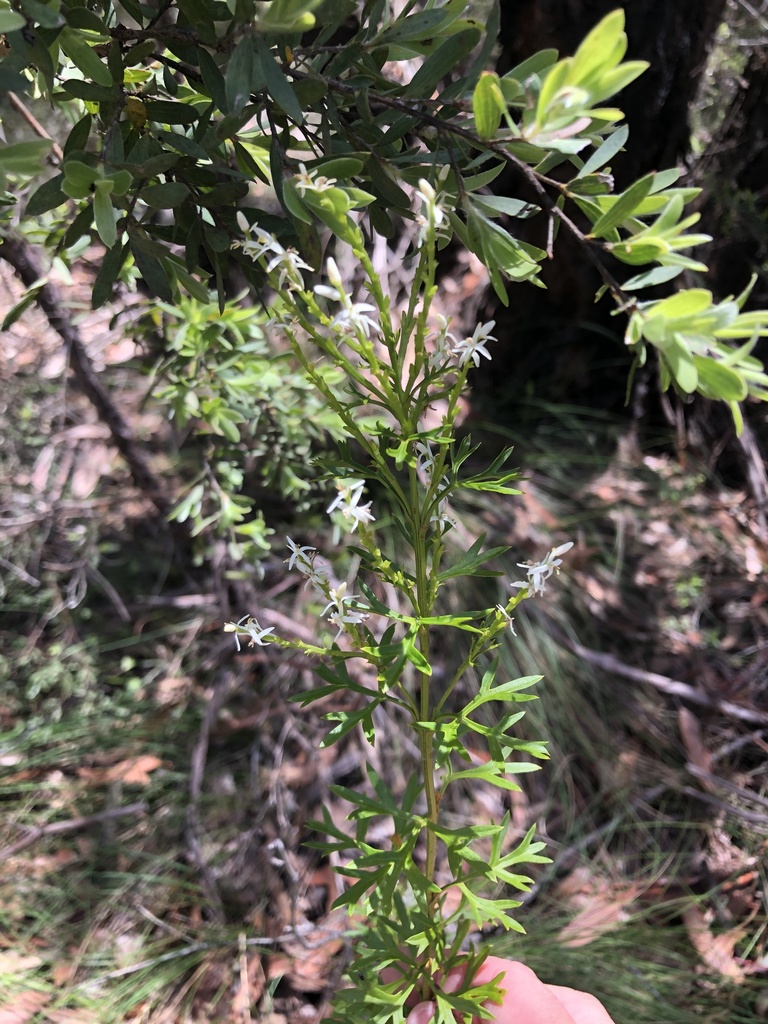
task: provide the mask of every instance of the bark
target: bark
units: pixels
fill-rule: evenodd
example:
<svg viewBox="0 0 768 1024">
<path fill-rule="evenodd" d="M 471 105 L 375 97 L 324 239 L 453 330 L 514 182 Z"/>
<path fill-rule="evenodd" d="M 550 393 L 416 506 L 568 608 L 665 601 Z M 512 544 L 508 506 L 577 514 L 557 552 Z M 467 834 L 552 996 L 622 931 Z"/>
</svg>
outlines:
<svg viewBox="0 0 768 1024">
<path fill-rule="evenodd" d="M 701 226 L 715 238 L 707 254 L 710 267 L 709 282 L 718 295 L 737 294 L 742 290 L 753 272 L 758 272 L 758 281 L 750 299 L 752 307 L 765 308 L 768 304 L 768 276 L 764 268 L 768 255 L 768 225 L 765 214 L 768 201 L 768 51 L 759 46 L 754 50 L 740 79 L 739 88 L 724 120 L 697 169 L 696 180 L 705 190 Z"/>
</svg>

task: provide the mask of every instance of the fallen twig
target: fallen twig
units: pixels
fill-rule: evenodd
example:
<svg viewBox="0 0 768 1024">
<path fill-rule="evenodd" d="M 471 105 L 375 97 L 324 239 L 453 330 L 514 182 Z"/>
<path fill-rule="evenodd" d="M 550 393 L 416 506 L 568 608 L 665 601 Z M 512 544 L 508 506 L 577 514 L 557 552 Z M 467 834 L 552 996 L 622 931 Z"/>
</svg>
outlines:
<svg viewBox="0 0 768 1024">
<path fill-rule="evenodd" d="M 663 692 L 705 707 L 719 711 L 725 715 L 751 724 L 768 725 L 768 713 L 746 707 L 712 696 L 683 682 L 655 673 L 633 667 L 621 662 L 612 655 L 591 650 L 567 639 L 566 645 L 577 656 L 604 670 L 641 683 L 646 683 Z"/>
<path fill-rule="evenodd" d="M 163 482 L 154 474 L 144 453 L 137 445 L 129 425 L 103 385 L 68 313 L 64 301 L 55 285 L 47 280 L 36 294 L 35 300 L 46 316 L 50 324 L 63 340 L 67 349 L 71 368 L 80 388 L 96 409 L 101 419 L 109 429 L 113 442 L 126 462 L 135 483 L 150 499 L 158 511 L 165 517 L 169 514 L 173 503 L 165 496 Z M 0 257 L 9 263 L 26 287 L 30 288 L 45 277 L 34 250 L 23 238 L 9 234 L 0 239 Z"/>
<path fill-rule="evenodd" d="M 30 827 L 24 837 L 0 851 L 0 861 L 6 860 L 27 848 L 46 836 L 61 834 L 80 830 L 121 817 L 133 815 L 143 815 L 147 810 L 147 806 L 143 801 L 122 807 L 112 808 L 92 815 L 51 823 L 41 826 Z M 20 825 L 16 827 L 28 827 Z"/>
<path fill-rule="evenodd" d="M 187 808 L 185 831 L 188 855 L 198 872 L 209 903 L 208 910 L 218 923 L 223 923 L 225 919 L 224 909 L 220 892 L 214 875 L 204 857 L 200 840 L 201 825 L 199 811 L 199 805 L 211 731 L 224 704 L 239 682 L 239 677 L 234 673 L 229 673 L 220 685 L 216 687 L 207 704 L 191 759 L 189 781 L 189 803 Z"/>
</svg>

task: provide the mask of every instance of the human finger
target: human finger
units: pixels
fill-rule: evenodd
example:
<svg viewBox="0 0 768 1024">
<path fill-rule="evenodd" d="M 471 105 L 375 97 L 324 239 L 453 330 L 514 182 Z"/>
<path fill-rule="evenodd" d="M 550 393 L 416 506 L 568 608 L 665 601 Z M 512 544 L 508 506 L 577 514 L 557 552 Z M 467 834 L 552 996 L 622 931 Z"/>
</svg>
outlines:
<svg viewBox="0 0 768 1024">
<path fill-rule="evenodd" d="M 574 1024 L 614 1024 L 613 1020 L 598 999 L 590 994 L 567 987 L 554 985 L 546 986 L 562 1004 L 573 1019 Z"/>
</svg>

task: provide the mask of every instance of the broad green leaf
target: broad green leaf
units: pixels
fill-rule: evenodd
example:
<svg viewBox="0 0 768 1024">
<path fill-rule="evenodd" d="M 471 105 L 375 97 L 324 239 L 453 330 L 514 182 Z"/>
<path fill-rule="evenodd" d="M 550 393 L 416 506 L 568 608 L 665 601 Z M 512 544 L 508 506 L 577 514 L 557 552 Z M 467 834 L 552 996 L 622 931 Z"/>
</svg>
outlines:
<svg viewBox="0 0 768 1024">
<path fill-rule="evenodd" d="M 173 291 L 171 287 L 167 272 L 160 259 L 145 251 L 138 243 L 138 239 L 135 235 L 131 237 L 131 250 L 138 270 L 151 292 L 166 302 L 171 302 L 173 298 Z"/>
<path fill-rule="evenodd" d="M 37 217 L 44 213 L 61 205 L 66 202 L 68 197 L 62 190 L 62 184 L 64 180 L 63 174 L 59 173 L 41 185 L 30 197 L 27 203 L 25 214 L 29 217 Z"/>
<path fill-rule="evenodd" d="M 6 314 L 0 325 L 0 332 L 5 332 L 18 321 L 25 311 L 34 304 L 42 288 L 43 288 L 47 280 L 43 279 L 26 290 L 23 296 Z"/>
<path fill-rule="evenodd" d="M 499 85 L 499 79 L 495 72 L 486 72 L 482 73 L 473 92 L 472 101 L 472 107 L 476 130 L 479 137 L 484 140 L 489 140 L 494 136 L 499 127 L 503 113 L 506 107 Z"/>
<path fill-rule="evenodd" d="M 582 178 L 597 171 L 609 162 L 625 146 L 629 133 L 629 127 L 623 125 L 610 134 L 606 139 L 586 162 L 579 172 L 576 178 Z"/>
<path fill-rule="evenodd" d="M 661 351 L 663 359 L 666 363 L 673 378 L 681 390 L 687 394 L 691 394 L 696 390 L 698 382 L 698 373 L 690 349 L 681 335 L 675 335 L 664 347 Z"/>
<path fill-rule="evenodd" d="M 195 107 L 187 103 L 176 102 L 164 100 L 146 100 L 145 105 L 148 120 L 158 123 L 172 125 L 188 125 L 193 123 L 200 118 L 200 111 Z M 171 143 L 172 139 L 164 139 L 164 141 Z"/>
<path fill-rule="evenodd" d="M 115 244 L 106 254 L 102 262 L 93 285 L 92 298 L 92 308 L 97 309 L 111 299 L 114 285 L 128 255 L 129 250 L 127 245 Z"/>
<path fill-rule="evenodd" d="M 61 48 L 83 74 L 86 79 L 90 79 L 98 85 L 105 87 L 110 87 L 114 84 L 109 68 L 88 44 L 80 31 L 68 27 L 63 29 L 58 38 Z"/>
<path fill-rule="evenodd" d="M 429 95 L 443 78 L 459 64 L 476 45 L 481 36 L 480 30 L 476 28 L 469 28 L 460 31 L 450 36 L 436 48 L 424 62 L 403 91 L 403 95 L 418 97 Z"/>
<path fill-rule="evenodd" d="M 634 214 L 641 202 L 649 193 L 653 184 L 655 174 L 651 173 L 636 181 L 623 193 L 618 196 L 615 203 L 611 207 L 593 226 L 590 235 L 594 237 L 604 236 L 617 227 Z"/>
<path fill-rule="evenodd" d="M 16 31 L 25 27 L 27 23 L 26 18 L 22 15 L 13 11 L 6 7 L 0 9 L 0 33 L 10 33 Z"/>
<path fill-rule="evenodd" d="M 249 103 L 257 68 L 257 60 L 253 37 L 248 34 L 237 43 L 228 64 L 225 78 L 226 106 L 225 111 L 237 115 Z M 209 67 L 209 78 L 211 78 L 211 71 Z"/>
<path fill-rule="evenodd" d="M 180 205 L 189 196 L 189 189 L 184 183 L 177 181 L 148 186 L 141 190 L 139 197 L 148 207 L 155 209 L 169 209 Z"/>
<path fill-rule="evenodd" d="M 443 10 L 435 9 L 399 18 L 377 35 L 372 42 L 376 45 L 381 46 L 411 41 L 427 40 L 431 38 L 439 25 L 446 20 L 447 15 Z"/>
<path fill-rule="evenodd" d="M 591 76 L 595 71 L 608 70 L 611 64 L 616 65 L 622 58 L 626 50 L 627 40 L 624 32 L 625 18 L 623 10 L 617 9 L 607 15 L 591 30 L 578 47 L 572 60 L 571 80 L 578 84 Z"/>
<path fill-rule="evenodd" d="M 653 315 L 670 320 L 683 318 L 698 314 L 709 308 L 712 303 L 712 293 L 705 289 L 685 289 L 653 305 L 652 310 Z"/>
<path fill-rule="evenodd" d="M 659 266 L 633 277 L 623 284 L 622 287 L 625 291 L 634 291 L 668 282 L 680 274 L 682 268 Z"/>
<path fill-rule="evenodd" d="M 34 139 L 28 141 L 8 144 L 0 143 L 0 173 L 7 174 L 16 174 L 31 177 L 45 170 L 45 160 L 50 151 L 53 144 L 52 140 L 46 139 Z"/>
<path fill-rule="evenodd" d="M 102 37 L 102 41 L 109 38 L 109 33 L 104 21 L 92 10 L 85 7 L 76 7 L 68 5 L 66 23 L 75 30 L 91 32 Z M 45 5 L 37 0 L 22 0 L 24 6 L 33 5 L 36 9 L 45 8 Z M 57 27 L 65 21 L 61 17 L 59 23 L 45 27 Z M 49 19 L 53 12 L 47 7 Z"/>
<path fill-rule="evenodd" d="M 267 91 L 274 100 L 295 123 L 300 124 L 304 122 L 304 112 L 293 88 L 280 67 L 275 60 L 272 53 L 260 37 L 255 40 Z"/>
<path fill-rule="evenodd" d="M 693 360 L 698 373 L 698 391 L 707 398 L 729 402 L 741 402 L 747 397 L 748 391 L 746 382 L 738 373 L 714 359 L 694 355 Z"/>
<path fill-rule="evenodd" d="M 115 212 L 112 202 L 111 195 L 113 184 L 108 178 L 96 182 L 93 203 L 94 222 L 99 236 L 106 247 L 110 249 L 115 246 L 117 235 L 115 217 Z"/>
</svg>

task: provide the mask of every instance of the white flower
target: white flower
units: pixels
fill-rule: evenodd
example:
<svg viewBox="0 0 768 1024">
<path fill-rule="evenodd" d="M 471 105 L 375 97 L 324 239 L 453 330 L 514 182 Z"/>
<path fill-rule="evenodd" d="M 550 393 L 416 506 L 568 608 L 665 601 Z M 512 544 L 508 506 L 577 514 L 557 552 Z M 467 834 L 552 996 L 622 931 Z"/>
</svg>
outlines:
<svg viewBox="0 0 768 1024">
<path fill-rule="evenodd" d="M 371 331 L 377 334 L 381 334 L 381 329 L 378 323 L 365 314 L 371 311 L 375 311 L 376 307 L 367 303 L 354 303 L 337 314 L 331 323 L 331 328 L 336 328 L 343 334 L 355 334 L 361 331 L 367 339 L 371 337 Z"/>
<path fill-rule="evenodd" d="M 236 642 L 237 650 L 241 651 L 240 638 L 249 637 L 248 647 L 259 646 L 268 646 L 270 641 L 265 641 L 263 638 L 274 632 L 272 627 L 263 629 L 254 617 L 243 616 L 237 623 L 233 622 L 226 623 L 224 626 L 224 631 L 229 632 L 234 632 Z"/>
<path fill-rule="evenodd" d="M 289 537 L 285 538 L 290 551 L 290 557 L 286 560 L 290 572 L 294 567 L 303 574 L 307 575 L 312 568 L 312 564 L 314 557 L 317 553 L 316 549 L 309 546 L 299 546 Z"/>
<path fill-rule="evenodd" d="M 508 613 L 503 605 L 497 603 L 496 610 L 503 620 L 506 620 L 509 629 L 514 636 L 517 636 L 514 626 L 514 621 L 511 615 Z"/>
<path fill-rule="evenodd" d="M 438 327 L 438 333 L 435 339 L 434 348 L 429 357 L 429 367 L 432 371 L 445 369 L 452 360 L 452 347 L 459 343 L 454 335 L 448 331 L 451 321 L 439 313 L 437 317 Z"/>
<path fill-rule="evenodd" d="M 495 321 L 491 321 L 484 324 L 478 325 L 471 337 L 467 337 L 455 343 L 451 350 L 454 355 L 458 357 L 459 364 L 463 366 L 471 359 L 476 367 L 480 365 L 480 355 L 490 360 L 491 356 L 484 344 L 489 341 L 498 340 L 489 333 L 495 327 Z"/>
<path fill-rule="evenodd" d="M 308 171 L 304 163 L 299 163 L 299 172 L 293 176 L 296 183 L 296 188 L 302 196 L 308 191 L 321 192 L 329 190 L 335 186 L 337 179 L 318 176 L 318 170 L 314 168 Z"/>
<path fill-rule="evenodd" d="M 518 567 L 526 569 L 529 583 L 514 582 L 511 587 L 516 588 L 530 587 L 534 595 L 544 592 L 546 582 L 554 573 L 558 573 L 562 562 L 561 556 L 573 547 L 573 542 L 568 542 L 551 550 L 540 563 L 529 562 L 518 563 Z"/>
<path fill-rule="evenodd" d="M 422 200 L 423 212 L 416 215 L 415 219 L 419 227 L 416 243 L 419 249 L 429 237 L 430 229 L 433 229 L 436 237 L 446 226 L 446 215 L 447 205 L 442 194 L 437 195 L 431 184 L 425 179 L 420 179 L 415 193 Z"/>
<path fill-rule="evenodd" d="M 370 512 L 371 502 L 361 505 L 359 503 L 362 497 L 364 486 L 364 480 L 351 480 L 347 481 L 337 481 L 336 485 L 339 493 L 327 510 L 328 515 L 337 510 L 348 524 L 350 532 L 354 532 L 359 522 L 374 522 L 376 517 Z"/>
<path fill-rule="evenodd" d="M 278 289 L 295 290 L 304 290 L 304 282 L 300 269 L 312 270 L 313 268 L 303 261 L 295 249 L 287 249 L 275 255 L 266 268 L 268 274 L 279 268 L 280 270 L 277 283 Z"/>
<path fill-rule="evenodd" d="M 343 282 L 341 274 L 335 260 L 331 257 L 329 257 L 326 262 L 326 274 L 330 284 L 343 294 Z"/>
<path fill-rule="evenodd" d="M 343 582 L 338 587 L 329 589 L 328 595 L 331 599 L 324 609 L 321 615 L 325 615 L 330 611 L 328 617 L 331 622 L 338 627 L 337 640 L 347 625 L 357 625 L 365 621 L 367 617 L 365 609 L 354 595 L 346 595 L 347 583 Z"/>
<path fill-rule="evenodd" d="M 307 583 L 313 586 L 316 591 L 325 594 L 327 590 L 330 573 L 330 567 L 325 563 L 318 560 L 318 553 L 316 549 L 306 546 L 302 547 L 297 545 L 291 538 L 286 538 L 291 554 L 287 560 L 289 570 L 295 569 L 306 577 Z"/>
</svg>

